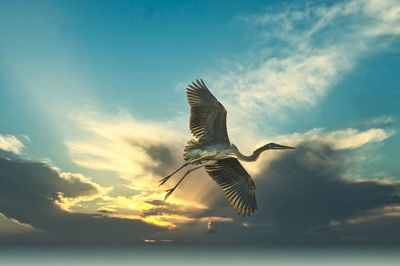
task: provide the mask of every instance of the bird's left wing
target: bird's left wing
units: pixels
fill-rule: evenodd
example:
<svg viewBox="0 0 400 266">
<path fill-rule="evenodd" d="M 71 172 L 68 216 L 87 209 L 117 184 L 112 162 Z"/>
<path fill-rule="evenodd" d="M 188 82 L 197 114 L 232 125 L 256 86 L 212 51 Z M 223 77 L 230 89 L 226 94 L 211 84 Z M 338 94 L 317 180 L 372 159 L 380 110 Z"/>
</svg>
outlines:
<svg viewBox="0 0 400 266">
<path fill-rule="evenodd" d="M 224 192 L 225 196 L 233 207 L 239 214 L 246 215 L 250 215 L 250 211 L 254 213 L 254 210 L 257 209 L 257 204 L 254 190 L 255 186 L 250 176 L 236 158 L 229 158 L 228 159 L 218 160 L 215 164 L 207 165 L 205 167 L 209 175 L 214 179 Z"/>
<path fill-rule="evenodd" d="M 194 136 L 204 145 L 208 145 L 217 143 L 222 144 L 230 144 L 226 126 L 226 119 L 227 113 L 224 107 L 207 88 L 203 80 L 196 80 L 196 83 L 194 82 L 186 89 L 188 101 L 191 107 L 190 116 L 190 129 Z"/>
</svg>

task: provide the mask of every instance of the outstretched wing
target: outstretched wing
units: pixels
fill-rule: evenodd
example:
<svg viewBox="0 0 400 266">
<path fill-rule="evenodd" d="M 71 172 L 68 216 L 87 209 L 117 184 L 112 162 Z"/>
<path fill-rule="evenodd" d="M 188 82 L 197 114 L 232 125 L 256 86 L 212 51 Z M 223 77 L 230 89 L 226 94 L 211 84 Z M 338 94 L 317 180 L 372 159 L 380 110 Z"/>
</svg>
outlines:
<svg viewBox="0 0 400 266">
<path fill-rule="evenodd" d="M 196 80 L 198 83 L 192 83 L 186 90 L 188 101 L 191 107 L 190 118 L 190 129 L 193 134 L 203 145 L 219 143 L 229 143 L 226 125 L 226 118 L 227 112 L 223 106 L 208 89 L 202 80 L 200 81 Z"/>
<path fill-rule="evenodd" d="M 220 160 L 216 163 L 211 165 L 206 165 L 205 167 L 209 175 L 214 179 L 224 192 L 225 196 L 236 211 L 240 214 L 245 215 L 245 214 L 250 215 L 250 211 L 254 213 L 254 210 L 257 209 L 257 204 L 254 189 L 255 191 L 255 185 L 250 176 L 236 158 L 228 158 L 228 159 Z"/>
</svg>

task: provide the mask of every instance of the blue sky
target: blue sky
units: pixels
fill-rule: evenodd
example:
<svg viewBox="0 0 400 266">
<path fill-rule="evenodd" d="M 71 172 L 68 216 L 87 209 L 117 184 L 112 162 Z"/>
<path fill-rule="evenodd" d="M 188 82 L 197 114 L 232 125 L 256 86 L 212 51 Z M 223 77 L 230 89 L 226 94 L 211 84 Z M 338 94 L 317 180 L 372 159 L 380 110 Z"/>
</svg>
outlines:
<svg viewBox="0 0 400 266">
<path fill-rule="evenodd" d="M 204 233 L 210 220 L 223 232 L 264 225 L 275 226 L 291 215 L 270 216 L 266 203 L 258 212 L 263 213 L 247 221 L 236 216 L 214 182 L 203 172 L 192 176 L 177 192 L 170 205 L 160 206 L 164 191 L 157 187 L 157 181 L 182 163 L 181 153 L 189 135 L 189 106 L 186 101 L 185 88 L 193 79 L 202 78 L 228 111 L 228 129 L 231 140 L 246 154 L 264 142 L 275 142 L 302 147 L 297 158 L 276 153 L 264 154 L 258 163 L 244 165 L 254 177 L 256 183 L 269 184 L 280 161 L 290 168 L 301 162 L 329 168 L 329 177 L 337 181 L 326 193 L 357 190 L 354 186 L 369 184 L 384 203 L 377 206 L 368 206 L 374 199 L 359 194 L 357 201 L 367 201 L 368 208 L 361 210 L 354 209 L 325 216 L 329 208 L 303 222 L 308 226 L 296 228 L 309 237 L 308 233 L 318 227 L 339 231 L 342 237 L 330 241 L 338 243 L 360 239 L 371 239 L 371 243 L 382 243 L 375 239 L 374 229 L 384 220 L 399 215 L 398 199 L 400 176 L 398 164 L 400 141 L 399 137 L 400 69 L 400 5 L 394 1 L 253 1 L 249 3 L 241 1 L 117 1 L 35 1 L 1 1 L 0 9 L 0 150 L 16 164 L 2 164 L 6 171 L 3 181 L 11 177 L 18 164 L 34 177 L 38 172 L 58 180 L 50 206 L 59 208 L 50 219 L 56 219 L 59 211 L 75 214 L 82 213 L 91 217 L 100 214 L 118 224 L 119 219 L 161 228 L 159 234 L 144 234 L 139 238 L 170 239 L 177 241 L 187 238 L 208 241 Z M 21 213 L 8 212 L 3 205 L 0 233 L 12 237 L 11 231 L 53 232 L 46 223 Z M 325 176 L 302 166 L 295 174 L 315 173 L 316 178 Z M 353 237 L 351 227 L 368 228 Z M 277 237 L 274 232 L 265 232 L 265 239 Z M 227 241 L 228 237 L 221 232 L 220 241 Z M 400 223 L 395 219 L 386 222 L 395 225 Z M 67 184 L 76 186 L 74 194 Z M 343 193 L 351 198 L 357 193 Z"/>
</svg>

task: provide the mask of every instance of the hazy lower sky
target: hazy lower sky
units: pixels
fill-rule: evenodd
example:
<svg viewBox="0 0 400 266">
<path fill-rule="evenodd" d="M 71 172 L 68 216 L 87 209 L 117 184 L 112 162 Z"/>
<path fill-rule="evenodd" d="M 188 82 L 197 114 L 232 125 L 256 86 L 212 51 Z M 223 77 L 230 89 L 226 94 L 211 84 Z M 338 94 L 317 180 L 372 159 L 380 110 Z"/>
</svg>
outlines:
<svg viewBox="0 0 400 266">
<path fill-rule="evenodd" d="M 351 0 L 347 1 L 0 1 L 0 244 L 52 243 L 65 244 L 169 244 L 173 243 L 254 245 L 398 245 L 400 237 L 400 137 L 400 3 L 395 0 Z M 163 201 L 165 190 L 177 183 L 178 175 L 160 188 L 157 181 L 183 164 L 182 151 L 189 137 L 189 108 L 184 88 L 197 78 L 202 79 L 227 110 L 229 139 L 248 155 L 260 145 L 271 142 L 298 147 L 295 151 L 266 151 L 256 163 L 243 163 L 255 181 L 258 210 L 250 217 L 239 217 L 229 204 L 217 184 L 202 170 L 192 173 L 167 201 Z"/>
</svg>

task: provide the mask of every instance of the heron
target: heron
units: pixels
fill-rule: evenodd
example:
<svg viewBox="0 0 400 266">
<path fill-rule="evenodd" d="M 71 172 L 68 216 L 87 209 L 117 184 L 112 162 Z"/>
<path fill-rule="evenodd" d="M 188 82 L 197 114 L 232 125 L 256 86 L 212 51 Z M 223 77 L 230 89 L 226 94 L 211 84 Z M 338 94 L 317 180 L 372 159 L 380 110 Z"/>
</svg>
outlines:
<svg viewBox="0 0 400 266">
<path fill-rule="evenodd" d="M 255 193 L 255 185 L 251 177 L 238 160 L 253 162 L 257 160 L 262 152 L 269 150 L 287 150 L 296 148 L 273 143 L 268 143 L 256 149 L 251 155 L 247 156 L 241 153 L 235 144 L 230 142 L 227 131 L 226 120 L 227 112 L 224 107 L 210 91 L 205 84 L 202 79 L 192 82 L 186 89 L 187 98 L 190 106 L 190 130 L 194 137 L 190 139 L 184 149 L 184 157 L 185 163 L 171 174 L 161 179 L 159 187 L 168 181 L 172 176 L 185 167 L 191 165 L 195 166 L 184 174 L 173 188 L 166 190 L 164 201 L 168 198 L 188 174 L 202 167 L 206 168 L 206 171 L 216 182 L 223 191 L 226 198 L 239 215 L 249 215 L 257 209 L 257 203 Z"/>
</svg>

